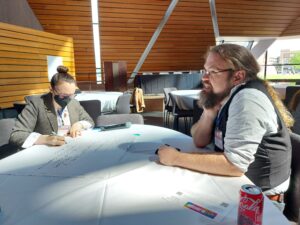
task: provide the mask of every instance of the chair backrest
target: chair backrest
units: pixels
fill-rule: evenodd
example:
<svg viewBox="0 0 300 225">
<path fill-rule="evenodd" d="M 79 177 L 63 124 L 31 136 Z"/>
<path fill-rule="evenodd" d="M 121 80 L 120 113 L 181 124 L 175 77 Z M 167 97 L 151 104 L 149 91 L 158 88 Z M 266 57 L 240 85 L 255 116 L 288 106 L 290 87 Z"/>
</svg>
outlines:
<svg viewBox="0 0 300 225">
<path fill-rule="evenodd" d="M 284 102 L 287 107 L 289 103 L 294 94 L 299 90 L 300 90 L 300 85 L 297 85 L 293 86 L 287 86 L 286 88 L 286 92 Z"/>
<path fill-rule="evenodd" d="M 129 114 L 131 110 L 130 108 L 130 104 L 131 94 L 124 93 L 123 95 L 119 96 L 116 104 L 116 113 L 119 114 Z"/>
<path fill-rule="evenodd" d="M 123 123 L 130 122 L 133 124 L 144 124 L 144 119 L 142 115 L 138 114 L 109 114 L 105 115 L 102 115 L 97 118 L 96 126 L 102 126 L 114 124 L 118 124 Z"/>
<path fill-rule="evenodd" d="M 84 108 L 87 113 L 88 113 L 95 123 L 96 125 L 97 117 L 101 115 L 101 101 L 99 100 L 81 100 L 83 101 L 79 101 L 81 106 Z"/>
<path fill-rule="evenodd" d="M 300 135 L 291 132 L 290 137 L 291 135 L 292 149 L 292 157 L 291 170 L 290 185 L 288 190 L 285 194 L 285 201 L 286 205 L 284 211 L 285 216 L 290 220 L 293 221 L 297 222 L 299 220 L 298 215 L 299 217 L 300 199 L 300 163 L 299 165 L 300 159 Z"/>
<path fill-rule="evenodd" d="M 26 104 L 25 102 L 14 102 L 13 104 L 14 108 L 17 112 L 19 115 L 21 113 L 24 108 L 25 108 Z"/>
<path fill-rule="evenodd" d="M 172 104 L 170 100 L 170 95 L 168 94 L 172 91 L 174 91 L 178 89 L 175 87 L 165 87 L 167 88 L 163 88 L 164 96 L 165 96 L 164 100 L 165 106 L 171 106 L 171 104 Z"/>
<path fill-rule="evenodd" d="M 2 146 L 9 143 L 9 139 L 12 132 L 12 130 L 15 124 L 16 119 L 14 118 L 8 118 L 6 119 L 1 119 L 0 122 L 0 128 L 1 132 L 0 139 L 0 146 Z"/>
<path fill-rule="evenodd" d="M 1 132 L 0 139 L 0 159 L 2 159 L 11 155 L 19 151 L 20 149 L 19 147 L 9 143 L 9 139 L 16 121 L 16 118 L 7 118 L 5 119 L 1 119 L 0 122 L 0 128 Z"/>
</svg>

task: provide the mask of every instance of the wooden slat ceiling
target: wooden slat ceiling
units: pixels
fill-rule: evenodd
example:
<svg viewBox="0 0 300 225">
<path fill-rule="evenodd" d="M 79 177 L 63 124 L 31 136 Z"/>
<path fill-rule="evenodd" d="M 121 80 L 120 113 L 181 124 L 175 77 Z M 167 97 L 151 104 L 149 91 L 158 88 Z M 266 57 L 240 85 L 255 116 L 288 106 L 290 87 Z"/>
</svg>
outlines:
<svg viewBox="0 0 300 225">
<path fill-rule="evenodd" d="M 257 37 L 277 37 L 289 35 L 300 35 L 300 25 L 299 21 L 300 13 L 300 0 L 224 0 L 220 1 L 216 0 L 216 7 L 220 32 L 220 36 L 234 36 Z M 295 32 L 294 27 L 297 31 Z"/>
<path fill-rule="evenodd" d="M 208 46 L 214 45 L 215 41 L 211 19 L 209 4 L 209 0 L 180 0 L 140 71 L 165 71 L 188 70 L 198 70 L 202 68 L 203 62 L 203 55 Z M 99 0 L 100 33 L 102 61 L 127 61 L 128 75 L 132 72 L 170 3 L 170 0 Z M 300 35 L 300 0 L 216 0 L 216 8 L 220 33 L 221 36 L 279 37 L 283 36 Z M 90 0 L 62 0 L 58 1 L 48 0 L 27 0 L 40 22 L 46 31 L 73 37 L 77 77 L 80 80 L 89 80 L 94 79 L 94 58 Z"/>
<path fill-rule="evenodd" d="M 284 30 L 281 36 L 297 36 L 295 35 L 299 36 L 300 32 L 300 16 L 292 22 L 286 29 L 287 30 Z M 300 9 L 298 9 L 299 10 L 300 12 Z"/>
</svg>

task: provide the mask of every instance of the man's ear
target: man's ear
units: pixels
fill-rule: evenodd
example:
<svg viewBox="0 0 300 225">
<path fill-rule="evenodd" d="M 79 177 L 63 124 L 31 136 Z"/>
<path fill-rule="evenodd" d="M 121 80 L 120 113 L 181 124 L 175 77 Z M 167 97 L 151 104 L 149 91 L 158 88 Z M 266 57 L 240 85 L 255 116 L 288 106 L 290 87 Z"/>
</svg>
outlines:
<svg viewBox="0 0 300 225">
<path fill-rule="evenodd" d="M 240 84 L 244 82 L 246 78 L 246 74 L 245 70 L 240 70 L 236 71 L 233 75 L 233 84 L 236 85 Z"/>
</svg>

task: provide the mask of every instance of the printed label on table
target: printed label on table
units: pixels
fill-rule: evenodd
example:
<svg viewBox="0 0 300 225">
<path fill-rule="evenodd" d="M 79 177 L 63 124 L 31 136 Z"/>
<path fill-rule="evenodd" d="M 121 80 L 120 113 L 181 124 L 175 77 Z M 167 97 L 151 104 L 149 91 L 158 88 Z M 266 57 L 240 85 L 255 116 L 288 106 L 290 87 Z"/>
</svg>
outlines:
<svg viewBox="0 0 300 225">
<path fill-rule="evenodd" d="M 195 194 L 186 194 L 180 191 L 179 191 L 174 194 L 163 198 L 164 200 L 169 202 L 173 204 L 177 204 L 187 209 L 199 214 L 201 221 L 205 224 L 214 224 L 217 222 L 221 222 L 226 216 L 232 210 L 233 206 L 229 204 L 225 196 L 224 195 L 224 199 L 216 197 L 210 194 L 205 194 L 201 193 Z"/>
</svg>

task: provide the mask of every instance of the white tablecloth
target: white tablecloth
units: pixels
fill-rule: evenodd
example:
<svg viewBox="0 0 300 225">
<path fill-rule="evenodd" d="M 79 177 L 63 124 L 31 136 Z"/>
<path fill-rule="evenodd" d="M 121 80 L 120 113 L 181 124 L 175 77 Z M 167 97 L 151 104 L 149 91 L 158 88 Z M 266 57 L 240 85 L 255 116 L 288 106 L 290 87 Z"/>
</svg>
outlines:
<svg viewBox="0 0 300 225">
<path fill-rule="evenodd" d="M 190 137 L 170 129 L 146 125 L 133 125 L 128 129 L 98 132 L 94 131 L 85 132 L 83 136 L 69 141 L 66 145 L 59 147 L 34 146 L 0 161 L 0 225 L 55 225 L 59 224 L 68 225 L 169 225 L 231 224 L 236 224 L 237 212 L 237 205 L 239 201 L 239 190 L 241 185 L 250 182 L 245 176 L 236 178 L 213 176 L 175 167 L 164 166 L 156 163 L 155 149 L 162 144 L 169 144 L 185 151 L 201 151 L 194 146 Z M 289 225 L 288 221 L 270 201 L 266 198 L 264 209 L 264 225 Z M 212 220 L 204 213 L 198 213 L 184 206 L 187 204 L 195 204 L 218 213 Z"/>
<path fill-rule="evenodd" d="M 192 110 L 193 108 L 193 102 L 195 99 L 199 99 L 199 95 L 201 90 L 175 90 L 177 91 L 172 91 L 171 93 L 175 98 L 176 103 L 180 110 L 181 109 L 188 110 Z"/>
<path fill-rule="evenodd" d="M 101 102 L 101 112 L 105 113 L 106 112 L 110 112 L 115 110 L 116 108 L 116 104 L 119 96 L 123 94 L 122 92 L 110 92 L 92 91 L 83 91 L 82 93 L 78 94 L 77 94 L 75 98 L 79 101 L 86 100 L 100 100 Z"/>
</svg>

